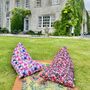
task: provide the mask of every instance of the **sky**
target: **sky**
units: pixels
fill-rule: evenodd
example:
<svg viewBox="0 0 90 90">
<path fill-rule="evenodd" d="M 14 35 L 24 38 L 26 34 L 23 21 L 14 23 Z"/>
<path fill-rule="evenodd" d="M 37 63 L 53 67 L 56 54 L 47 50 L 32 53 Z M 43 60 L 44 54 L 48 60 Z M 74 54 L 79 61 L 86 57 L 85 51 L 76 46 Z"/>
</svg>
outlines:
<svg viewBox="0 0 90 90">
<path fill-rule="evenodd" d="M 85 6 L 86 10 L 90 11 L 90 0 L 84 0 L 85 4 Z"/>
</svg>

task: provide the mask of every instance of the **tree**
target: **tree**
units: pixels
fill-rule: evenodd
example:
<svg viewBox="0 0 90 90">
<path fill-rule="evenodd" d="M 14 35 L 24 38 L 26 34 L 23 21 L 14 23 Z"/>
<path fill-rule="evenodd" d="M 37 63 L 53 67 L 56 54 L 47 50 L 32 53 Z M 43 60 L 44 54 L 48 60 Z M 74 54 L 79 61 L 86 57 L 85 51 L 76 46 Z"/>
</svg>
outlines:
<svg viewBox="0 0 90 90">
<path fill-rule="evenodd" d="M 11 33 L 15 34 L 20 32 L 23 31 L 24 25 L 24 19 L 26 16 L 31 14 L 31 11 L 29 10 L 27 10 L 19 8 L 14 8 L 12 11 L 11 24 Z"/>
<path fill-rule="evenodd" d="M 55 22 L 54 24 L 54 28 L 56 29 L 54 33 L 54 35 L 59 35 L 57 36 L 62 35 L 70 35 L 71 31 L 71 30 L 73 27 L 75 32 L 73 33 L 76 35 L 80 35 L 81 25 L 83 17 L 82 18 L 83 14 L 84 4 L 83 0 L 67 0 L 67 2 L 64 8 L 61 13 L 61 19 Z"/>
</svg>

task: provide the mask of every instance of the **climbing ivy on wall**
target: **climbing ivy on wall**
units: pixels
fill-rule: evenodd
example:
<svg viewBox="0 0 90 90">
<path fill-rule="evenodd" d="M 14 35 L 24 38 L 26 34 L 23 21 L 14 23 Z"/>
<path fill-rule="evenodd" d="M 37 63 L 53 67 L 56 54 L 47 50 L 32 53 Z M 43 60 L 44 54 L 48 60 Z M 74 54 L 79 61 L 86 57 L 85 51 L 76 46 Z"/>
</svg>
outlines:
<svg viewBox="0 0 90 90">
<path fill-rule="evenodd" d="M 11 33 L 15 34 L 23 31 L 24 25 L 24 19 L 26 16 L 31 14 L 31 11 L 26 9 L 16 8 L 15 8 L 10 12 L 12 12 L 11 23 Z"/>
<path fill-rule="evenodd" d="M 64 9 L 62 10 L 61 15 L 61 19 L 55 22 L 54 25 L 55 30 L 54 35 L 59 35 L 57 36 L 62 35 L 70 35 L 70 31 L 72 27 L 74 27 L 74 31 L 75 35 L 80 35 L 81 24 L 82 22 L 83 10 L 84 4 L 83 0 L 67 0 L 67 2 Z"/>
</svg>

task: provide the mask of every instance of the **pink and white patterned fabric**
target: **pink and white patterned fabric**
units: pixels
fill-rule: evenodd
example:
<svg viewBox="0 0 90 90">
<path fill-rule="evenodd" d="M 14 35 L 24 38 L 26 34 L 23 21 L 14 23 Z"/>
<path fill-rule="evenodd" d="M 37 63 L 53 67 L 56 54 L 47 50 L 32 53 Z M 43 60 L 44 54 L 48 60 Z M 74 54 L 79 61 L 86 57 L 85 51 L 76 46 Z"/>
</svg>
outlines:
<svg viewBox="0 0 90 90">
<path fill-rule="evenodd" d="M 63 84 L 65 86 L 70 87 L 74 87 L 74 69 L 73 64 L 70 57 L 68 52 L 67 51 L 66 47 L 63 48 L 58 52 L 53 61 L 50 65 L 51 66 L 46 67 L 42 73 L 39 75 L 46 80 L 48 80 L 58 83 Z"/>
<path fill-rule="evenodd" d="M 32 59 L 24 47 L 23 44 L 19 43 L 15 49 L 14 50 L 11 62 L 12 65 L 18 74 L 20 78 L 23 77 L 27 76 L 39 71 L 43 68 L 43 64 L 40 64 L 40 63 L 33 60 Z"/>
</svg>

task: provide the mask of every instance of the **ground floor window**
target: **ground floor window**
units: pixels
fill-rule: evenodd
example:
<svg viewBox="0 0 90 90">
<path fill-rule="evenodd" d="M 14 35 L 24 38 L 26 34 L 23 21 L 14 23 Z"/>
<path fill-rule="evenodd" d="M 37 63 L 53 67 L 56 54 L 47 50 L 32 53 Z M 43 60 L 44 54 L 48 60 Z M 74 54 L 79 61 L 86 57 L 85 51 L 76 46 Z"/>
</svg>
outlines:
<svg viewBox="0 0 90 90">
<path fill-rule="evenodd" d="M 7 29 L 9 29 L 10 21 L 9 17 L 7 17 L 6 20 L 6 25 Z"/>
<path fill-rule="evenodd" d="M 50 27 L 50 16 L 43 16 L 43 27 Z"/>
<path fill-rule="evenodd" d="M 1 5 L 0 7 L 0 28 L 1 26 L 2 17 L 1 10 Z"/>
<path fill-rule="evenodd" d="M 40 27 L 52 27 L 55 20 L 55 16 L 53 15 L 46 15 L 44 16 L 39 16 L 38 20 L 39 18 L 38 25 Z"/>
<path fill-rule="evenodd" d="M 29 18 L 25 18 L 25 30 L 29 30 Z"/>
<path fill-rule="evenodd" d="M 29 8 L 29 0 L 25 0 L 25 4 L 26 8 Z"/>
</svg>

